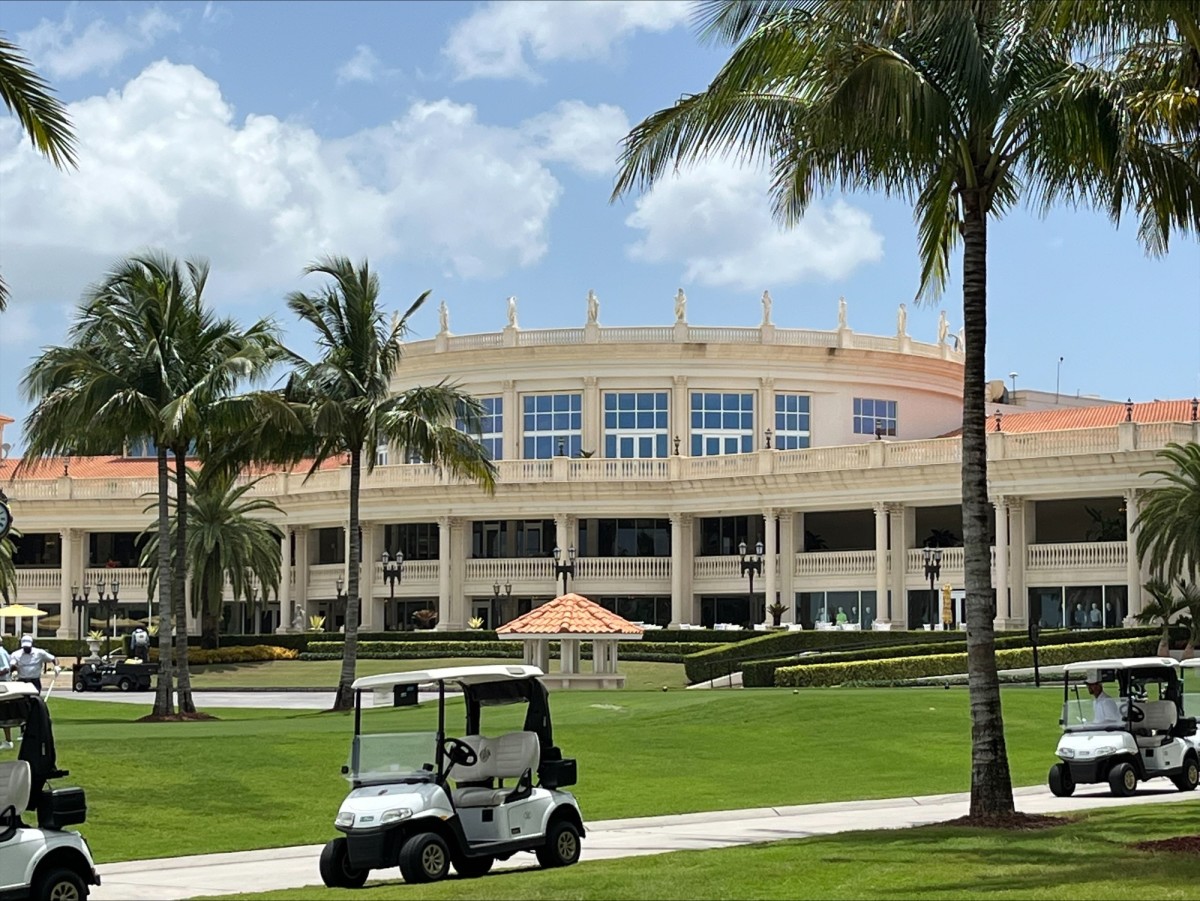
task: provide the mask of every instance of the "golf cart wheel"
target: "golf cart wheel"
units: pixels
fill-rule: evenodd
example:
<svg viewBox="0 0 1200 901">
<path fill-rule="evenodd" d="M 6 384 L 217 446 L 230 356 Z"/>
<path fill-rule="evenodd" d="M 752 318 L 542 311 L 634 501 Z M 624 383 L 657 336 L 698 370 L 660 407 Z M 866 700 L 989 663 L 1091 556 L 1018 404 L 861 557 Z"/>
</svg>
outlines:
<svg viewBox="0 0 1200 901">
<path fill-rule="evenodd" d="M 86 690 L 86 684 L 82 678 L 78 678 L 74 680 L 72 688 L 74 692 L 81 693 Z"/>
<path fill-rule="evenodd" d="M 64 868 L 54 868 L 37 875 L 32 886 L 33 891 L 30 897 L 50 901 L 84 901 L 88 895 L 88 888 L 84 881 L 75 870 Z"/>
<path fill-rule="evenodd" d="M 1113 766 L 1109 774 L 1109 782 L 1112 795 L 1120 797 L 1128 797 L 1134 794 L 1137 784 L 1137 776 L 1132 766 L 1127 762 L 1120 762 Z"/>
<path fill-rule="evenodd" d="M 1184 760 L 1184 771 L 1179 775 L 1171 778 L 1179 791 L 1191 791 L 1195 789 L 1200 782 L 1200 763 L 1195 756 L 1190 756 Z"/>
<path fill-rule="evenodd" d="M 491 856 L 481 857 L 463 857 L 454 862 L 454 868 L 459 875 L 464 878 L 478 878 L 487 874 L 493 866 L 495 858 Z"/>
<path fill-rule="evenodd" d="M 566 866 L 576 863 L 580 855 L 580 835 L 575 826 L 564 818 L 552 824 L 548 832 L 545 845 L 536 851 L 537 860 L 542 867 L 547 868 Z"/>
<path fill-rule="evenodd" d="M 329 841 L 322 850 L 319 863 L 319 869 L 323 882 L 327 887 L 342 888 L 360 888 L 365 884 L 369 871 L 353 868 L 349 861 L 347 841 L 343 836 Z"/>
<path fill-rule="evenodd" d="M 450 857 L 449 850 L 444 840 L 436 832 L 417 833 L 404 842 L 399 854 L 399 867 L 405 882 L 409 884 L 439 881 L 447 875 L 450 867 Z"/>
<path fill-rule="evenodd" d="M 1068 767 L 1062 763 L 1056 763 L 1050 769 L 1048 779 L 1049 788 L 1055 797 L 1069 797 L 1074 793 L 1075 783 Z"/>
<path fill-rule="evenodd" d="M 121 677 L 116 685 L 121 692 L 129 692 L 133 687 L 133 681 L 128 677 Z"/>
</svg>

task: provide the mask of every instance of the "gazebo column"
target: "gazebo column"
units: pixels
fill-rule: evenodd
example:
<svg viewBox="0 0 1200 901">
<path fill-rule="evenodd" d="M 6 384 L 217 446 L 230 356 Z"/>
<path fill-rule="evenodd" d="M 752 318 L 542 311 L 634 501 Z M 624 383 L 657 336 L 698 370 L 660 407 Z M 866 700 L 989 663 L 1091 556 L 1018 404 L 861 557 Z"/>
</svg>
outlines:
<svg viewBox="0 0 1200 901">
<path fill-rule="evenodd" d="M 580 639 L 565 637 L 560 638 L 560 671 L 565 674 L 578 674 L 580 670 L 580 648 L 581 644 Z"/>
<path fill-rule="evenodd" d="M 523 662 L 527 665 L 537 666 L 545 673 L 549 672 L 549 640 L 544 638 L 524 639 L 523 645 L 524 655 Z"/>
</svg>

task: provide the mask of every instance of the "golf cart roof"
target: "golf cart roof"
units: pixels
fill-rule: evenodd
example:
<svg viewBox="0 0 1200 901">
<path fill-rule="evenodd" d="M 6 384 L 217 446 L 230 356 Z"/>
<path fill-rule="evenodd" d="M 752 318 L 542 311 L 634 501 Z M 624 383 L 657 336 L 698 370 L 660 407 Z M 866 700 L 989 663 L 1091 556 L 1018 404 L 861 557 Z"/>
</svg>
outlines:
<svg viewBox="0 0 1200 901">
<path fill-rule="evenodd" d="M 527 679 L 543 675 L 543 671 L 539 667 L 528 665 L 492 665 L 450 667 L 418 671 L 380 674 L 358 678 L 351 686 L 355 690 L 387 689 L 394 686 L 432 683 L 442 681 L 467 685 Z"/>
<path fill-rule="evenodd" d="M 1092 670 L 1127 670 L 1151 668 L 1165 668 L 1176 669 L 1180 666 L 1180 662 L 1170 657 L 1137 657 L 1104 659 L 1071 663 L 1064 666 L 1064 673 L 1079 674 Z"/>
<path fill-rule="evenodd" d="M 32 683 L 20 682 L 0 682 L 0 702 L 41 695 Z"/>
</svg>

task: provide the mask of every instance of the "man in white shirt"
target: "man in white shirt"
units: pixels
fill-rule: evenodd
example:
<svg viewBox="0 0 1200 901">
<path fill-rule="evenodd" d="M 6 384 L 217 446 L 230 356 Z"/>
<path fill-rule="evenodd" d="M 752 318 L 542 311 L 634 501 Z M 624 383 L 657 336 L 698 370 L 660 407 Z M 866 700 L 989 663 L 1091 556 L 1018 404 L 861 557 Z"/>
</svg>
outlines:
<svg viewBox="0 0 1200 901">
<path fill-rule="evenodd" d="M 0 644 L 0 680 L 7 680 L 12 669 L 12 662 L 10 656 L 4 647 Z M 11 727 L 3 725 L 4 741 L 0 743 L 0 750 L 7 750 L 13 748 Z"/>
<path fill-rule="evenodd" d="M 1100 724 L 1112 723 L 1117 724 L 1123 721 L 1116 701 L 1106 694 L 1098 672 L 1093 670 L 1088 672 L 1086 677 L 1088 690 L 1094 699 L 1093 714 L 1093 723 Z"/>
<path fill-rule="evenodd" d="M 18 680 L 33 684 L 38 691 L 42 692 L 41 678 L 45 664 L 50 663 L 55 665 L 56 675 L 59 670 L 57 658 L 49 652 L 35 647 L 32 636 L 24 635 L 21 640 L 21 649 L 12 655 L 12 669 L 16 672 Z"/>
</svg>

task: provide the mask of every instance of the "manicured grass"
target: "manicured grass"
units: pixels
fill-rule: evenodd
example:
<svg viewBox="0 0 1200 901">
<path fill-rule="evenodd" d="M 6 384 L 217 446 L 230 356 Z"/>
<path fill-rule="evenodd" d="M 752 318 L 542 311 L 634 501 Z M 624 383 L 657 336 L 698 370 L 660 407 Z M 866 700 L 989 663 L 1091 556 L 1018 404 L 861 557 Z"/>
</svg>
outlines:
<svg viewBox="0 0 1200 901">
<path fill-rule="evenodd" d="M 779 690 L 634 692 L 555 692 L 552 697 L 556 744 L 578 760 L 580 782 L 575 788 L 586 820 L 960 791 L 969 788 L 969 721 L 966 689 L 812 689 L 795 694 Z M 100 862 L 323 842 L 333 835 L 332 820 L 348 786 L 338 773 L 348 751 L 352 720 L 349 714 L 244 710 L 213 711 L 220 721 L 155 724 L 134 722 L 145 708 L 56 695 L 51 701 L 60 763 L 87 792 L 90 818 L 83 828 Z M 1060 695 L 1053 689 L 1007 688 L 1003 693 L 1010 759 L 1015 785 L 1041 783 L 1053 758 Z M 370 728 L 385 731 L 435 729 L 436 705 L 365 712 Z M 483 723 L 489 735 L 519 727 L 519 706 L 488 709 Z M 456 699 L 449 704 L 448 723 L 461 729 L 462 704 Z"/>
<path fill-rule="evenodd" d="M 354 891 L 314 888 L 222 897 L 232 899 L 462 899 L 682 899 L 1114 899 L 1195 899 L 1200 881 L 1200 858 L 1137 851 L 1129 846 L 1134 842 L 1200 832 L 1200 807 L 1183 803 L 1100 810 L 1053 830 L 1006 832 L 932 826 L 905 830 L 860 832 L 718 850 L 682 852 L 586 863 L 558 870 L 523 869 L 468 881 L 455 877 L 436 884 L 407 886 L 397 880 Z"/>
<path fill-rule="evenodd" d="M 324 661 L 272 661 L 259 663 L 214 665 L 192 668 L 194 687 L 203 689 L 320 687 L 332 690 L 336 687 L 341 665 L 340 660 Z M 673 689 L 687 686 L 683 664 L 634 661 L 621 659 L 618 668 L 627 677 L 626 690 L 660 690 L 664 684 Z M 520 659 L 504 658 L 441 658 L 433 659 L 376 660 L 364 659 L 358 661 L 356 673 L 360 676 L 389 672 L 403 672 L 450 666 L 520 663 Z M 590 670 L 590 661 L 583 661 L 583 670 Z M 557 669 L 558 661 L 551 661 L 551 670 Z M 196 699 L 203 704 L 203 695 Z"/>
</svg>

